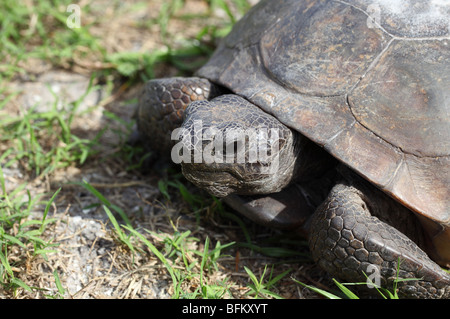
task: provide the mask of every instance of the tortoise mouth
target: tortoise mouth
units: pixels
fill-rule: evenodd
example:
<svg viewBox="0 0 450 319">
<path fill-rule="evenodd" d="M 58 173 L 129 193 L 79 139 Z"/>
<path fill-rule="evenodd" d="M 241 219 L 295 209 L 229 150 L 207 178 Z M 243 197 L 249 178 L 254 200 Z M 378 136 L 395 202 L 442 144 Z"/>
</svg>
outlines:
<svg viewBox="0 0 450 319">
<path fill-rule="evenodd" d="M 227 164 L 220 167 L 204 164 L 204 165 L 185 163 L 181 165 L 183 174 L 185 177 L 198 187 L 204 189 L 214 196 L 223 197 L 233 194 L 247 195 L 262 194 L 277 192 L 284 188 L 288 183 L 282 183 L 276 176 L 284 175 L 277 172 L 269 174 L 265 174 L 260 171 L 260 167 L 252 172 L 245 168 L 246 165 Z"/>
<path fill-rule="evenodd" d="M 215 196 L 220 197 L 224 197 L 235 192 L 235 188 L 239 183 L 237 178 L 228 172 L 220 171 L 198 170 L 190 171 L 189 168 L 186 168 L 186 165 L 182 165 L 182 170 L 185 177 L 198 187 L 204 189 L 209 193 Z"/>
</svg>

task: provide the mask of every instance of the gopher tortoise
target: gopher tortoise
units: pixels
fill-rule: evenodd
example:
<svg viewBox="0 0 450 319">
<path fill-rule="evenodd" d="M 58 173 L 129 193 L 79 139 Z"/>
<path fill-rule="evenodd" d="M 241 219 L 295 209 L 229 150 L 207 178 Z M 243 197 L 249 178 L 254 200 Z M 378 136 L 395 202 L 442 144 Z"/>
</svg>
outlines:
<svg viewBox="0 0 450 319">
<path fill-rule="evenodd" d="M 397 284 L 399 295 L 411 298 L 450 298 L 450 275 L 440 267 L 450 267 L 450 4 L 446 2 L 411 0 L 372 1 L 369 6 L 363 0 L 330 1 L 308 0 L 263 0 L 251 9 L 222 41 L 209 61 L 191 78 L 174 78 L 151 80 L 145 86 L 140 97 L 136 117 L 141 136 L 155 151 L 171 156 L 174 162 L 180 163 L 185 177 L 196 185 L 219 197 L 239 212 L 259 223 L 308 236 L 313 259 L 332 276 L 346 281 L 365 282 L 368 278 L 384 287 L 392 288 L 397 278 L 415 278 Z"/>
</svg>

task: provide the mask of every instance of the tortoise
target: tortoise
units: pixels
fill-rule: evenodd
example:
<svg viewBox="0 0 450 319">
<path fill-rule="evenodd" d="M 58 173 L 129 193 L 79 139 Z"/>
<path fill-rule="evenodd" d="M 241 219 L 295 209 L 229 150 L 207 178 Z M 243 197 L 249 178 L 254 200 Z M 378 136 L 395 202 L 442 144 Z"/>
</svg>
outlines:
<svg viewBox="0 0 450 319">
<path fill-rule="evenodd" d="M 139 99 L 136 116 L 139 132 L 147 144 L 161 154 L 171 154 L 174 161 L 180 163 L 184 176 L 196 185 L 219 197 L 240 213 L 259 223 L 308 236 L 313 259 L 332 276 L 342 280 L 363 282 L 372 275 L 382 286 L 391 287 L 396 277 L 420 279 L 398 282 L 398 294 L 410 298 L 450 298 L 450 275 L 440 267 L 450 267 L 450 63 L 450 3 L 413 0 L 372 1 L 369 6 L 362 0 L 331 1 L 308 0 L 262 0 L 249 11 L 220 43 L 210 59 L 193 77 L 180 77 L 151 80 L 145 84 Z M 229 138 L 228 132 L 244 132 L 245 138 Z"/>
</svg>

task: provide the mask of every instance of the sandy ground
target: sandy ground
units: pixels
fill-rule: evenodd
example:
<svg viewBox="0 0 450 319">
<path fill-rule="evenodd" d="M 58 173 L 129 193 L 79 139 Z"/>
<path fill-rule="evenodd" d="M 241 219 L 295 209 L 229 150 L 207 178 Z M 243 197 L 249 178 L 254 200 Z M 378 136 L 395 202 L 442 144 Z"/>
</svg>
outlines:
<svg viewBox="0 0 450 319">
<path fill-rule="evenodd" d="M 169 187 L 171 199 L 165 198 L 158 189 L 158 182 L 174 173 L 159 164 L 139 169 L 126 170 L 130 163 L 121 156 L 114 156 L 125 149 L 134 110 L 139 87 L 119 88 L 109 96 L 105 85 L 98 83 L 98 87 L 86 96 L 78 110 L 79 114 L 73 124 L 72 131 L 81 138 L 93 138 L 101 130 L 107 128 L 99 144 L 99 154 L 89 158 L 86 163 L 57 170 L 50 174 L 35 178 L 24 172 L 19 163 L 4 170 L 7 188 L 13 189 L 24 183 L 32 195 L 45 194 L 46 198 L 61 187 L 61 191 L 52 206 L 48 217 L 58 220 L 46 230 L 46 237 L 56 243 L 56 253 L 49 254 L 47 259 L 27 255 L 19 248 L 9 254 L 18 261 L 13 273 L 30 286 L 43 289 L 30 292 L 20 289 L 14 293 L 0 289 L 0 298 L 42 298 L 46 295 L 57 295 L 53 272 L 56 270 L 66 291 L 64 298 L 170 298 L 173 293 L 171 278 L 163 265 L 152 253 L 134 254 L 117 239 L 101 206 L 92 206 L 100 201 L 81 186 L 72 183 L 85 180 L 95 187 L 112 203 L 122 208 L 130 218 L 135 229 L 147 229 L 153 232 L 148 237 L 159 250 L 165 248 L 160 236 L 173 237 L 176 230 L 181 233 L 190 229 L 192 236 L 201 240 L 190 243 L 193 249 L 202 250 L 205 239 L 209 237 L 212 243 L 246 242 L 239 226 L 230 220 L 213 213 L 214 204 L 211 200 L 197 216 L 182 198 L 178 190 Z M 54 69 L 48 62 L 33 60 L 23 62 L 29 76 L 18 78 L 10 85 L 11 90 L 22 89 L 22 93 L 5 107 L 12 114 L 22 114 L 29 108 L 37 105 L 39 111 L 44 111 L 55 102 L 55 92 L 61 107 L 77 99 L 88 88 L 90 71 L 107 67 L 91 56 L 77 59 L 70 69 Z M 272 290 L 285 298 L 310 298 L 314 296 L 310 291 L 293 282 L 292 278 L 321 287 L 329 284 L 324 275 L 311 260 L 301 263 L 291 262 L 292 258 L 272 258 L 243 248 L 226 250 L 225 256 L 218 261 L 219 269 L 208 275 L 208 281 L 215 282 L 228 278 L 231 294 L 224 298 L 243 298 L 248 291 L 249 278 L 242 267 L 247 266 L 259 277 L 267 265 L 274 265 L 275 275 L 291 268 L 293 270 Z M 168 40 L 175 46 L 185 39 L 195 35 L 207 21 L 187 24 L 175 18 L 168 26 L 169 39 L 159 38 L 160 26 L 154 25 L 144 31 L 136 23 L 155 16 L 162 2 L 153 0 L 147 8 L 122 14 L 120 9 L 104 8 L 99 4 L 98 10 L 103 10 L 103 18 L 91 31 L 101 38 L 105 47 L 112 52 L 162 49 Z M 273 231 L 244 220 L 256 244 L 264 245 L 265 240 L 277 234 Z M 204 1 L 190 0 L 182 10 L 183 13 L 196 13 L 206 9 Z M 157 77 L 174 76 L 178 70 L 162 63 L 155 68 Z M 193 291 L 199 286 L 198 277 L 183 283 L 185 291 Z M 204 193 L 184 181 L 191 193 L 208 198 Z M 43 215 L 43 207 L 38 205 L 33 213 L 36 219 Z M 115 114 L 123 123 L 104 115 L 106 111 Z M 298 247 L 298 251 L 307 253 L 307 247 Z"/>
</svg>

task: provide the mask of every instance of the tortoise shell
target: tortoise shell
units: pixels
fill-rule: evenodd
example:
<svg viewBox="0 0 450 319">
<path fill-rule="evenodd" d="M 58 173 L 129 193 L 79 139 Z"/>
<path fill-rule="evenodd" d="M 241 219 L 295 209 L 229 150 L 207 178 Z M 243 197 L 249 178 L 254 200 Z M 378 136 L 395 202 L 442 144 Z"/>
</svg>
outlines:
<svg viewBox="0 0 450 319">
<path fill-rule="evenodd" d="M 418 214 L 445 264 L 450 264 L 450 17 L 450 2 L 413 0 L 415 1 L 389 0 L 371 1 L 370 6 L 362 0 L 335 1 L 299 0 L 272 1 L 262 0 L 246 16 L 236 24 L 232 31 L 221 43 L 209 62 L 197 74 L 226 87 L 257 105 L 284 123 L 323 147 L 331 154 L 372 183 Z"/>
</svg>

